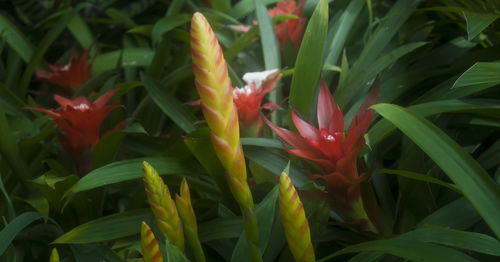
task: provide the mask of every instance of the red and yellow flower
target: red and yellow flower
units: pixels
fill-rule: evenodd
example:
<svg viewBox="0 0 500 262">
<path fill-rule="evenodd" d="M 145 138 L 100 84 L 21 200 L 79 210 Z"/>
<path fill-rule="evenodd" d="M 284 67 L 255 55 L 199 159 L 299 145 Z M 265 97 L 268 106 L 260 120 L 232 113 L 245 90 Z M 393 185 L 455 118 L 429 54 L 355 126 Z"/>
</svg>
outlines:
<svg viewBox="0 0 500 262">
<path fill-rule="evenodd" d="M 301 17 L 303 9 L 305 2 L 305 0 L 300 1 L 299 5 L 296 4 L 295 0 L 287 0 L 285 1 L 278 2 L 274 8 L 269 9 L 269 15 L 272 17 L 279 15 L 288 14 L 292 14 L 297 16 L 297 19 L 290 19 L 279 24 L 275 25 L 275 30 L 280 44 L 280 48 L 283 49 L 285 42 L 289 38 L 294 47 L 298 50 L 300 46 L 305 25 L 306 19 Z"/>
</svg>

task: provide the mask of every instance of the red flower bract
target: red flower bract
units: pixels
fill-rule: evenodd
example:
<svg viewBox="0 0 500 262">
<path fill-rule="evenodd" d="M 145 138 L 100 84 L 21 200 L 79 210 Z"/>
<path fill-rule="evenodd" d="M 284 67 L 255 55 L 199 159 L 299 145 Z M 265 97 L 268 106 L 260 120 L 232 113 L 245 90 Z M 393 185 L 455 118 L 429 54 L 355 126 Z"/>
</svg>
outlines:
<svg viewBox="0 0 500 262">
<path fill-rule="evenodd" d="M 71 87 L 78 88 L 84 84 L 90 79 L 92 66 L 87 64 L 90 49 L 89 47 L 79 58 L 77 52 L 73 52 L 69 62 L 67 65 L 61 65 L 57 66 L 53 65 L 49 65 L 52 72 L 37 70 L 35 72 L 38 78 L 44 79 L 69 91 L 71 90 Z"/>
<path fill-rule="evenodd" d="M 89 148 L 93 148 L 98 142 L 100 138 L 100 133 L 101 125 L 104 120 L 111 111 L 120 106 L 116 103 L 105 105 L 113 96 L 118 89 L 115 89 L 107 92 L 97 99 L 92 103 L 85 97 L 81 96 L 73 100 L 68 99 L 58 95 L 54 95 L 54 100 L 61 106 L 60 110 L 53 109 L 31 108 L 26 108 L 39 111 L 50 115 L 54 121 L 63 133 L 60 137 L 61 143 L 67 152 L 71 154 L 73 158 L 77 159 L 83 152 Z M 121 124 L 118 124 L 112 131 L 121 128 Z"/>
<path fill-rule="evenodd" d="M 330 188 L 341 189 L 347 194 L 347 198 L 351 194 L 357 194 L 356 188 L 362 177 L 358 175 L 357 166 L 357 155 L 365 143 L 363 136 L 369 126 L 373 116 L 373 111 L 368 108 L 376 102 L 378 95 L 379 85 L 378 80 L 366 100 L 361 106 L 352 121 L 346 134 L 344 134 L 344 120 L 343 115 L 340 109 L 335 103 L 326 83 L 322 80 L 320 86 L 317 107 L 318 129 L 301 118 L 296 112 L 292 110 L 292 119 L 300 135 L 296 133 L 277 126 L 264 118 L 269 127 L 285 141 L 295 148 L 291 150 L 284 145 L 285 150 L 294 155 L 314 161 L 323 171 L 323 178 L 327 181 Z"/>
<path fill-rule="evenodd" d="M 305 24 L 305 18 L 300 17 L 305 3 L 305 0 L 301 0 L 300 4 L 298 6 L 294 0 L 288 0 L 284 1 L 278 2 L 274 8 L 269 9 L 269 15 L 272 17 L 279 15 L 288 14 L 292 14 L 297 16 L 300 18 L 294 19 L 290 19 L 276 25 L 275 30 L 280 44 L 280 48 L 283 49 L 286 39 L 290 39 L 291 42 L 297 50 L 299 49 Z"/>
<path fill-rule="evenodd" d="M 234 87 L 233 92 L 233 100 L 237 108 L 239 121 L 243 125 L 247 127 L 254 126 L 262 126 L 263 124 L 260 114 L 261 109 L 267 109 L 272 111 L 281 108 L 275 102 L 268 102 L 262 105 L 262 101 L 264 96 L 274 90 L 273 87 L 280 77 L 279 69 L 278 70 L 261 72 L 264 74 L 269 73 L 266 79 L 261 80 L 262 83 L 257 83 L 254 81 L 249 81 L 248 85 L 241 88 Z"/>
</svg>

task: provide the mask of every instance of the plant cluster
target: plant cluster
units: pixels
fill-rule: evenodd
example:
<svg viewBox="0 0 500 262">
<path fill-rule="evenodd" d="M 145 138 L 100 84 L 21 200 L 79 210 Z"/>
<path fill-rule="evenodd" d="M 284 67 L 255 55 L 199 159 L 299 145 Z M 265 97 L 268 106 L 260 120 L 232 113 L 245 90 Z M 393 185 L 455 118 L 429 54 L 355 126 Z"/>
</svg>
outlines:
<svg viewBox="0 0 500 262">
<path fill-rule="evenodd" d="M 255 261 L 497 261 L 500 256 L 500 91 L 500 24 L 500 6 L 497 1 L 453 0 L 335 0 L 231 0 L 23 1 L 0 1 L 0 218 L 0 261 L 49 261 L 54 262 L 119 261 Z"/>
</svg>

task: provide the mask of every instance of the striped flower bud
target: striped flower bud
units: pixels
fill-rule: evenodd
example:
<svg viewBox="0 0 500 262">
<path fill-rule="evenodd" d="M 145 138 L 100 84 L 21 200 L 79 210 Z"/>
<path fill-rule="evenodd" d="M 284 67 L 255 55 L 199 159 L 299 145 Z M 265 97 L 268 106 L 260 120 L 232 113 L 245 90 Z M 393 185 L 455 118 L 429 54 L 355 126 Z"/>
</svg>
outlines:
<svg viewBox="0 0 500 262">
<path fill-rule="evenodd" d="M 226 176 L 230 190 L 240 207 L 244 221 L 248 247 L 253 261 L 262 261 L 261 254 L 258 245 L 258 233 L 257 220 L 255 216 L 253 199 L 247 181 L 246 165 L 241 144 L 239 138 L 239 127 L 237 110 L 233 102 L 233 89 L 228 74 L 227 66 L 217 39 L 205 17 L 200 13 L 195 13 L 191 19 L 190 41 L 193 71 L 195 76 L 195 83 L 201 102 L 201 107 L 206 121 L 211 131 L 210 135 L 212 144 L 221 163 L 227 171 Z"/>
<path fill-rule="evenodd" d="M 182 179 L 180 190 L 180 196 L 176 194 L 176 198 L 175 200 L 178 211 L 183 223 L 184 227 L 185 236 L 195 255 L 196 261 L 201 262 L 206 261 L 201 244 L 199 240 L 197 223 L 195 214 L 191 203 L 189 187 L 185 178 Z"/>
<path fill-rule="evenodd" d="M 280 212 L 288 245 L 296 261 L 304 262 L 315 261 L 314 249 L 311 242 L 310 231 L 307 219 L 306 220 L 304 209 L 296 190 L 288 176 L 283 172 L 280 177 L 279 194 L 279 200 Z"/>
<path fill-rule="evenodd" d="M 143 221 L 141 225 L 141 244 L 143 256 L 143 261 L 146 262 L 163 262 L 163 257 L 159 249 L 159 246 L 155 237 L 149 226 Z"/>
<path fill-rule="evenodd" d="M 49 262 L 59 262 L 60 260 L 60 258 L 58 252 L 56 248 L 53 248 L 49 259 Z"/>
<path fill-rule="evenodd" d="M 143 180 L 149 204 L 153 212 L 160 230 L 179 251 L 184 252 L 184 240 L 182 224 L 179 218 L 175 204 L 170 195 L 170 191 L 156 171 L 149 163 L 143 161 Z"/>
</svg>

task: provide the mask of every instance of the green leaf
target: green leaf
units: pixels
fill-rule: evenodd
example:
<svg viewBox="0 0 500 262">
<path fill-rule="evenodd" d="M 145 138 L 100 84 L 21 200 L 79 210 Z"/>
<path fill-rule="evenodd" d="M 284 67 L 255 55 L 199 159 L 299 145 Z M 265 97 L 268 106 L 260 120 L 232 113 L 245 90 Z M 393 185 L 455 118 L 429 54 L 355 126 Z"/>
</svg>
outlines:
<svg viewBox="0 0 500 262">
<path fill-rule="evenodd" d="M 366 82 L 361 82 L 355 81 L 359 78 L 363 78 L 364 72 L 373 67 L 373 63 L 377 60 L 386 47 L 408 18 L 412 14 L 414 9 L 421 0 L 398 0 L 392 7 L 382 20 L 373 34 L 372 34 L 352 68 L 349 75 L 349 80 L 357 82 L 354 84 L 350 84 L 348 79 L 342 88 L 337 88 L 334 95 L 336 102 L 343 108 L 350 103 L 354 96 L 357 95 Z"/>
<path fill-rule="evenodd" d="M 255 4 L 254 0 L 241 0 L 243 1 L 238 1 L 228 13 L 229 14 L 233 17 L 237 19 L 238 19 L 248 14 L 249 14 L 255 10 Z M 267 5 L 273 3 L 279 2 L 281 0 L 261 0 L 264 5 Z"/>
<path fill-rule="evenodd" d="M 260 35 L 261 43 L 264 59 L 265 69 L 268 70 L 273 69 L 277 69 L 281 68 L 281 62 L 279 44 L 272 20 L 266 8 L 261 0 L 254 0 L 256 8 L 256 14 Z M 271 101 L 278 101 L 271 98 Z M 270 93 L 275 94 L 276 92 Z"/>
<path fill-rule="evenodd" d="M 274 222 L 275 213 L 279 190 L 279 186 L 277 184 L 266 196 L 262 202 L 258 204 L 255 210 L 257 218 L 259 231 L 259 248 L 262 254 L 264 253 L 267 247 L 271 234 L 272 226 Z M 248 252 L 247 245 L 247 241 L 245 232 L 242 232 L 234 249 L 232 255 L 231 261 L 250 261 L 250 256 Z"/>
<path fill-rule="evenodd" d="M 171 261 L 188 262 L 191 261 L 187 259 L 186 256 L 173 245 L 172 245 L 168 239 L 167 237 L 165 240 L 165 252 L 161 252 L 163 253 L 165 257 L 165 261 Z"/>
<path fill-rule="evenodd" d="M 6 18 L 2 15 L 0 15 L 0 38 L 4 39 L 15 52 L 27 63 L 31 60 L 34 52 L 34 47 L 18 29 Z"/>
<path fill-rule="evenodd" d="M 55 23 L 40 41 L 37 45 L 37 48 L 25 70 L 22 76 L 17 92 L 22 98 L 25 94 L 31 81 L 32 76 L 36 67 L 40 62 L 50 46 L 57 38 L 63 31 L 76 14 L 79 9 L 69 9 L 62 13 L 61 18 L 55 22 Z"/>
<path fill-rule="evenodd" d="M 94 38 L 88 26 L 79 14 L 75 14 L 75 15 L 71 21 L 69 22 L 67 26 L 69 30 L 80 44 L 85 49 L 89 47 L 94 42 Z"/>
<path fill-rule="evenodd" d="M 210 0 L 211 6 L 214 9 L 221 12 L 227 13 L 227 12 L 231 7 L 231 1 L 229 0 Z"/>
<path fill-rule="evenodd" d="M 10 220 L 12 220 L 15 216 L 15 210 L 14 208 L 11 200 L 10 197 L 5 188 L 0 174 L 0 191 L 2 194 L 5 200 L 7 206 L 8 218 Z"/>
<path fill-rule="evenodd" d="M 243 137 L 245 138 L 240 138 L 240 141 L 242 145 L 247 146 L 257 146 L 261 147 L 272 148 L 283 149 L 283 147 L 280 141 L 276 139 L 267 138 L 247 137 Z"/>
<path fill-rule="evenodd" d="M 154 26 L 152 32 L 152 37 L 153 43 L 157 43 L 162 39 L 163 35 L 167 33 L 173 29 L 190 21 L 191 17 L 191 15 L 187 14 L 172 14 L 174 15 L 164 17 L 157 21 Z"/>
<path fill-rule="evenodd" d="M 169 94 L 162 89 L 159 84 L 148 75 L 144 73 L 141 73 L 141 80 L 144 84 L 144 86 L 153 100 L 161 109 L 165 114 L 171 118 L 173 122 L 177 124 L 184 132 L 189 133 L 195 130 L 194 123 L 198 120 L 193 116 L 190 113 L 181 102 L 176 99 L 173 95 Z"/>
<path fill-rule="evenodd" d="M 344 47 L 345 42 L 349 33 L 350 33 L 353 26 L 356 21 L 359 14 L 363 8 L 365 4 L 366 0 L 352 0 L 349 4 L 338 20 L 335 23 L 329 30 L 329 38 L 326 55 L 325 64 L 336 65 L 339 57 Z M 326 72 L 325 77 L 328 83 L 329 78 L 332 74 Z"/>
<path fill-rule="evenodd" d="M 468 89 L 472 89 L 476 92 L 500 84 L 500 76 L 498 73 L 500 69 L 500 62 L 477 62 L 460 76 L 454 83 L 453 88 Z"/>
<path fill-rule="evenodd" d="M 92 243 L 113 240 L 136 234 L 139 234 L 140 230 L 141 221 L 145 221 L 150 225 L 154 220 L 152 212 L 148 209 L 140 209 L 138 210 L 134 210 L 99 218 L 78 226 L 67 232 L 52 242 L 53 244 L 86 243 Z"/>
<path fill-rule="evenodd" d="M 150 65 L 154 56 L 154 50 L 147 48 L 127 48 L 121 50 L 113 51 L 108 53 L 97 55 L 92 65 L 92 74 L 94 75 L 99 74 L 103 72 L 115 69 L 119 66 L 127 67 L 148 66 Z M 118 65 L 119 61 L 121 61 L 121 65 Z"/>
<path fill-rule="evenodd" d="M 386 253 L 413 261 L 439 262 L 446 261 L 477 261 L 477 260 L 460 252 L 453 249 L 437 245 L 408 240 L 394 238 L 387 240 L 378 240 L 365 242 L 358 244 L 349 246 L 333 254 L 318 260 L 318 262 L 322 262 L 337 256 L 345 254 L 366 251 L 373 251 Z"/>
<path fill-rule="evenodd" d="M 279 175 L 282 171 L 289 161 L 286 157 L 275 153 L 269 150 L 258 148 L 248 146 L 244 148 L 245 157 L 265 168 L 270 171 L 274 174 Z M 293 165 L 290 166 L 291 172 L 290 178 L 293 184 L 298 188 L 300 188 L 310 182 L 306 175 Z"/>
<path fill-rule="evenodd" d="M 385 104 L 379 104 L 371 107 L 395 125 L 433 159 L 436 163 L 462 191 L 465 197 L 467 197 L 496 235 L 500 237 L 500 209 L 492 209 L 491 207 L 500 205 L 500 189 L 484 169 L 461 147 L 441 130 L 427 120 L 413 112 L 395 105 Z"/>
<path fill-rule="evenodd" d="M 424 182 L 427 182 L 437 184 L 443 186 L 460 194 L 462 194 L 461 190 L 454 185 L 449 183 L 447 183 L 433 177 L 418 173 L 404 170 L 382 169 L 377 172 L 377 174 L 395 174 L 404 177 Z"/>
<path fill-rule="evenodd" d="M 21 214 L 15 218 L 3 228 L 0 232 L 0 256 L 2 255 L 13 240 L 23 229 L 36 220 L 37 220 L 43 217 L 40 214 L 35 212 L 26 212 Z"/>
<path fill-rule="evenodd" d="M 427 227 L 423 228 L 420 228 L 406 233 L 396 237 L 396 239 L 400 239 L 444 245 L 491 255 L 496 256 L 500 256 L 500 242 L 492 237 L 484 234 L 473 232 L 460 231 L 442 227 Z"/>
<path fill-rule="evenodd" d="M 146 161 L 156 168 L 159 174 L 199 174 L 200 172 L 199 168 L 191 162 L 182 161 L 176 158 L 157 157 L 155 158 L 142 158 L 119 161 L 115 162 L 94 170 L 89 173 L 80 180 L 66 192 L 66 194 L 75 193 L 92 189 L 107 185 L 142 178 L 142 162 Z"/>
<path fill-rule="evenodd" d="M 471 40 L 481 33 L 482 31 L 497 19 L 500 18 L 500 15 L 491 13 L 481 13 L 473 12 L 466 10 L 468 11 L 463 11 L 463 14 L 467 24 L 467 27 L 468 39 Z"/>
<path fill-rule="evenodd" d="M 466 198 L 462 197 L 442 207 L 422 220 L 418 225 L 420 226 L 431 225 L 441 226 L 456 229 L 460 229 L 464 230 L 469 228 L 481 220 L 481 218 L 472 205 Z"/>
<path fill-rule="evenodd" d="M 314 110 L 311 110 L 315 98 L 317 86 L 322 67 L 323 52 L 325 48 L 325 44 L 328 26 L 328 2 L 325 0 L 320 0 L 307 26 L 298 54 L 294 70 L 289 97 L 291 106 L 292 106 L 308 119 Z"/>
<path fill-rule="evenodd" d="M 408 107 L 408 109 L 424 117 L 445 112 L 458 112 L 462 111 L 467 112 L 479 112 L 487 110 L 500 110 L 500 101 L 487 99 L 467 99 L 457 100 L 451 99 L 453 100 L 445 100 L 429 102 Z M 371 147 L 379 143 L 393 131 L 397 128 L 386 119 L 381 119 L 368 131 L 367 136 Z M 369 151 L 366 149 L 361 152 L 363 154 Z"/>
<path fill-rule="evenodd" d="M 21 156 L 19 148 L 17 143 L 17 139 L 14 135 L 11 128 L 9 123 L 1 107 L 0 108 L 0 153 L 18 177 L 20 179 L 27 181 L 31 178 L 29 177 L 30 173 L 27 164 Z"/>
<path fill-rule="evenodd" d="M 234 238 L 238 238 L 243 230 L 243 223 L 242 218 L 239 217 L 235 218 L 219 218 L 206 222 L 199 224 L 199 234 L 200 242 L 204 243 L 210 241 L 222 239 Z"/>
</svg>

